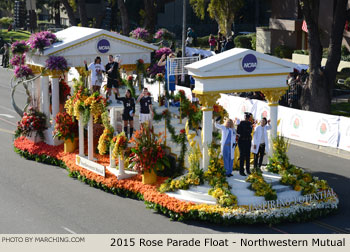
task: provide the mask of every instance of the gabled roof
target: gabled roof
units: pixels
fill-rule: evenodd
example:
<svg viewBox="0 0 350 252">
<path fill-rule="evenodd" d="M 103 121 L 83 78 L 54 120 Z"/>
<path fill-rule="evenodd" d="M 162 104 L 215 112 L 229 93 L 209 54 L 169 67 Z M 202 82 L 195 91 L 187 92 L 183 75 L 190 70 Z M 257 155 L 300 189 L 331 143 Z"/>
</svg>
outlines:
<svg viewBox="0 0 350 252">
<path fill-rule="evenodd" d="M 189 65 L 185 66 L 189 71 L 190 74 L 200 77 L 217 76 L 224 76 L 247 75 L 264 74 L 285 73 L 292 72 L 295 67 L 296 69 L 296 64 L 280 59 L 276 57 L 257 52 L 252 50 L 239 48 L 235 48 L 224 52 L 202 60 L 196 62 Z M 246 71 L 242 68 L 242 60 L 245 56 L 253 53 L 257 60 L 257 66 L 255 70 L 250 73 Z"/>
<path fill-rule="evenodd" d="M 158 49 L 158 47 L 152 45 L 139 40 L 121 35 L 120 34 L 101 29 L 90 28 L 73 26 L 63 30 L 56 33 L 55 34 L 60 41 L 54 44 L 50 47 L 44 50 L 43 55 L 51 55 L 59 52 L 69 48 L 86 42 L 92 39 L 102 36 L 109 37 L 113 39 L 117 40 L 135 47 L 141 48 L 148 52 L 151 52 Z"/>
</svg>

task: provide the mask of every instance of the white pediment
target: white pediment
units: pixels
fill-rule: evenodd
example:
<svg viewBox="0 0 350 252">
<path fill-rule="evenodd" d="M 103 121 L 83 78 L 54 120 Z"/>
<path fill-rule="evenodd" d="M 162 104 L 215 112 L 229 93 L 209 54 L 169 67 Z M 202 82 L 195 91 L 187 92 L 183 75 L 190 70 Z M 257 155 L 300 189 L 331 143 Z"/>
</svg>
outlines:
<svg viewBox="0 0 350 252">
<path fill-rule="evenodd" d="M 278 58 L 251 50 L 238 48 L 230 50 L 185 66 L 188 70 L 189 74 L 193 76 L 196 82 L 195 92 L 201 93 L 210 92 L 237 92 L 253 90 L 257 90 L 281 88 L 287 88 L 286 79 L 288 73 L 292 72 L 296 66 L 295 64 Z"/>
<path fill-rule="evenodd" d="M 88 28 L 82 27 L 71 27 L 56 33 L 55 34 L 60 41 L 48 48 L 47 47 L 41 55 L 37 53 L 28 57 L 28 63 L 36 65 L 45 65 L 45 61 L 50 55 L 66 57 L 69 67 L 82 66 L 84 60 L 92 62 L 96 56 L 101 56 L 103 64 L 108 62 L 108 55 L 121 55 L 122 64 L 135 64 L 136 60 L 143 59 L 145 63 L 150 63 L 150 53 L 159 48 L 139 40 L 128 37 L 101 29 Z M 101 50 L 101 48 L 106 48 L 106 50 Z"/>
<path fill-rule="evenodd" d="M 192 76 L 193 75 L 202 77 L 215 76 L 226 76 L 247 75 L 266 74 L 283 73 L 292 72 L 295 64 L 278 58 L 273 56 L 268 55 L 251 50 L 247 49 L 235 48 L 216 55 L 202 60 L 186 66 Z M 247 55 L 252 55 L 256 58 L 256 62 L 255 69 L 250 72 L 250 69 L 246 70 L 243 66 L 245 62 L 242 62 Z M 254 64 L 248 61 L 246 64 Z"/>
</svg>

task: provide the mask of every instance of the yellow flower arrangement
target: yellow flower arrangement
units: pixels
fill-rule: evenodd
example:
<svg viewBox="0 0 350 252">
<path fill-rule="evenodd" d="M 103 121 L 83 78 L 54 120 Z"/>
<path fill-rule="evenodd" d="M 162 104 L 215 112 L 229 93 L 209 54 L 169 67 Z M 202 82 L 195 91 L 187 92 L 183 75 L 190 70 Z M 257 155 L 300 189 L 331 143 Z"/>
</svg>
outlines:
<svg viewBox="0 0 350 252">
<path fill-rule="evenodd" d="M 125 132 L 121 132 L 118 136 L 114 137 L 112 141 L 114 143 L 114 147 L 112 152 L 112 156 L 115 160 L 119 158 L 120 156 L 121 160 L 124 160 L 124 151 L 126 150 L 128 142 L 128 140 L 125 134 Z"/>
</svg>

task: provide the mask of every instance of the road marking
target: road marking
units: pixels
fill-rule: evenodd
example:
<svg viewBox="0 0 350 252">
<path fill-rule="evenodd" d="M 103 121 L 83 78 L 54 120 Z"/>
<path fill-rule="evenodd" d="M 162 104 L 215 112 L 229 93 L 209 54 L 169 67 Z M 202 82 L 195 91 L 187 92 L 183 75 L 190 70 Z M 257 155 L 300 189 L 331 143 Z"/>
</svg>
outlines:
<svg viewBox="0 0 350 252">
<path fill-rule="evenodd" d="M 2 118 L 0 118 L 0 120 L 5 122 L 11 125 L 16 126 L 18 125 L 15 123 Z"/>
<path fill-rule="evenodd" d="M 0 114 L 0 116 L 3 116 L 9 118 L 16 118 L 14 116 L 7 114 Z"/>
<path fill-rule="evenodd" d="M 62 226 L 63 229 L 72 234 L 77 234 L 77 233 L 73 231 L 66 227 L 64 227 Z"/>
<path fill-rule="evenodd" d="M 340 228 L 336 227 L 320 221 L 313 221 L 312 223 L 327 229 L 331 230 L 335 232 L 345 234 L 343 233 L 348 234 L 350 233 L 350 232 Z"/>
<path fill-rule="evenodd" d="M 9 134 L 13 134 L 16 132 L 5 129 L 0 128 L 0 132 L 9 133 Z"/>
<path fill-rule="evenodd" d="M 285 234 L 290 234 L 286 232 L 277 228 L 270 226 L 269 225 L 270 228 L 280 233 Z"/>
</svg>

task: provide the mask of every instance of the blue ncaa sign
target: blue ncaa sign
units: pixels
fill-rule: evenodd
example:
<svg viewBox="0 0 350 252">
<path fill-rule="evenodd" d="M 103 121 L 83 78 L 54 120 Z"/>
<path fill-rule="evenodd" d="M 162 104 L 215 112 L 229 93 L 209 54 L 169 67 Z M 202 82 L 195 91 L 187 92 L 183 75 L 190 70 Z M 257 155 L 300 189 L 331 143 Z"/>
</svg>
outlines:
<svg viewBox="0 0 350 252">
<path fill-rule="evenodd" d="M 256 69 L 257 65 L 257 59 L 255 55 L 251 54 L 247 54 L 242 60 L 242 68 L 247 72 L 252 72 Z"/>
<path fill-rule="evenodd" d="M 107 53 L 110 49 L 110 45 L 109 41 L 105 39 L 100 39 L 102 40 L 99 40 L 97 44 L 97 48 L 98 52 L 103 53 Z"/>
</svg>

